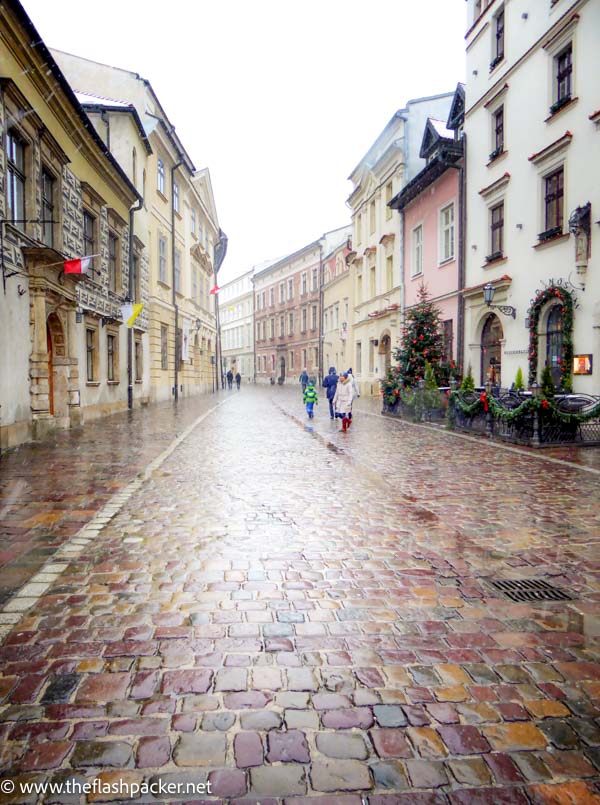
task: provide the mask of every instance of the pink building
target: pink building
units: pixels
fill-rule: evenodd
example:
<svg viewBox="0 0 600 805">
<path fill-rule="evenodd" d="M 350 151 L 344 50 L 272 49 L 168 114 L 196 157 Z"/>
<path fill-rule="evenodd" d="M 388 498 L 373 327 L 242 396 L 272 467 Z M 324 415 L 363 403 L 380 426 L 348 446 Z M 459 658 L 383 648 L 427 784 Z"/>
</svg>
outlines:
<svg viewBox="0 0 600 805">
<path fill-rule="evenodd" d="M 458 84 L 448 122 L 427 118 L 420 154 L 427 164 L 389 204 L 399 210 L 402 217 L 403 245 L 402 264 L 403 268 L 404 310 L 412 307 L 418 300 L 418 290 L 422 283 L 427 287 L 430 296 L 440 311 L 443 327 L 446 361 L 457 360 L 461 352 L 461 338 L 460 333 L 462 316 L 459 309 L 462 280 L 460 246 L 460 211 L 463 156 L 463 145 L 460 134 L 464 112 L 464 87 Z"/>
</svg>

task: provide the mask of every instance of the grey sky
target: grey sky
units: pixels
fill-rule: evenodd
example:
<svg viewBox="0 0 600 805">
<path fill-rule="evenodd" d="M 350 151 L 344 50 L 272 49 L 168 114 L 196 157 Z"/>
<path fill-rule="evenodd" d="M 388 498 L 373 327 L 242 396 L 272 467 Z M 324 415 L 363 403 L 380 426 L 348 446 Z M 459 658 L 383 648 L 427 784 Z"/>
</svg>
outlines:
<svg viewBox="0 0 600 805">
<path fill-rule="evenodd" d="M 346 179 L 397 108 L 402 107 L 408 99 L 450 91 L 464 78 L 466 15 L 465 0 L 302 0 L 175 0 L 169 4 L 152 0 L 103 0 L 101 13 L 84 16 L 82 0 L 21 0 L 47 46 L 134 71 L 149 80 L 196 166 L 210 168 L 220 224 L 229 237 L 229 251 L 220 276 L 229 280 L 257 263 L 294 251 L 326 231 L 349 223 L 349 211 L 345 203 L 352 186 Z"/>
</svg>

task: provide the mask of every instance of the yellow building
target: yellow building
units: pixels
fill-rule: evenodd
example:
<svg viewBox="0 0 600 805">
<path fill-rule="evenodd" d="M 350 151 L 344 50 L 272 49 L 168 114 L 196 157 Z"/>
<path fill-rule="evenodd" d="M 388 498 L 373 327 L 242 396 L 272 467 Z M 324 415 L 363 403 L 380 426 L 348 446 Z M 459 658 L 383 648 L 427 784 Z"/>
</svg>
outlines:
<svg viewBox="0 0 600 805">
<path fill-rule="evenodd" d="M 132 254 L 130 247 L 130 209 L 140 200 L 136 189 L 98 136 L 63 75 L 19 2 L 9 0 L 0 6 L 0 129 L 2 133 L 0 168 L 0 252 L 3 286 L 0 295 L 0 437 L 3 448 L 41 437 L 54 428 L 75 426 L 92 417 L 127 407 L 127 336 L 120 311 L 127 295 Z M 65 273 L 65 260 L 84 260 L 71 268 L 88 269 L 88 273 Z"/>
<path fill-rule="evenodd" d="M 214 272 L 214 251 L 220 241 L 220 232 L 208 168 L 197 171 L 148 81 L 133 72 L 102 64 L 58 51 L 52 51 L 75 90 L 102 99 L 95 122 L 99 135 L 110 139 L 110 148 L 127 171 L 136 171 L 144 203 L 143 219 L 147 228 L 148 262 L 149 397 L 152 402 L 209 391 L 213 388 L 216 342 L 215 305 L 210 290 L 216 284 Z M 136 153 L 137 160 L 134 168 L 133 150 L 135 143 L 126 130 L 106 127 L 102 111 L 114 110 L 115 105 L 124 105 L 135 110 L 151 149 L 145 154 Z"/>
</svg>

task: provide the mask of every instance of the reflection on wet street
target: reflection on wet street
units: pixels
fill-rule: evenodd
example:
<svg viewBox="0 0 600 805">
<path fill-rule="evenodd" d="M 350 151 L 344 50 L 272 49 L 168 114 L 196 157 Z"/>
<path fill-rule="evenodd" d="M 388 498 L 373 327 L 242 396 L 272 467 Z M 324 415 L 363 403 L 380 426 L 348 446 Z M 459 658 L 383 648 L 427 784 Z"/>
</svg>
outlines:
<svg viewBox="0 0 600 805">
<path fill-rule="evenodd" d="M 181 403 L 176 416 L 168 406 L 112 417 L 43 445 L 27 447 L 1 458 L 3 590 L 0 696 L 3 776 L 14 781 L 123 780 L 140 785 L 159 780 L 209 785 L 203 797 L 143 795 L 137 801 L 243 800 L 263 803 L 320 797 L 326 803 L 600 803 L 599 543 L 600 538 L 599 471 L 595 458 L 512 449 L 378 416 L 378 401 L 359 400 L 350 432 L 342 434 L 321 403 L 309 427 L 297 389 L 249 388 Z M 540 579 L 569 596 L 566 601 L 513 601 L 495 590 L 492 581 Z M 47 801 L 107 801 L 110 795 L 76 799 Z M 32 802 L 16 792 L 2 801 Z M 168 455 L 161 455 L 178 435 L 181 440 Z"/>
</svg>

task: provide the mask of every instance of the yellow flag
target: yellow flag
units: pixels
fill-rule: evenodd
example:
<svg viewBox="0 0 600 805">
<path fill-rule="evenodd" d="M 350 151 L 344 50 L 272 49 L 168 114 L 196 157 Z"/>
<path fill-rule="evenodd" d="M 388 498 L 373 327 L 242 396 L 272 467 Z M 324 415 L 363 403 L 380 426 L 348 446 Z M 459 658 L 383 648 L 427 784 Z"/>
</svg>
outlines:
<svg viewBox="0 0 600 805">
<path fill-rule="evenodd" d="M 128 328 L 131 328 L 139 315 L 143 307 L 143 303 L 138 303 L 134 304 L 129 304 L 121 306 L 121 309 L 124 322 Z"/>
</svg>

